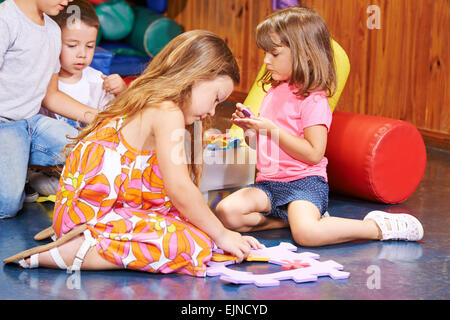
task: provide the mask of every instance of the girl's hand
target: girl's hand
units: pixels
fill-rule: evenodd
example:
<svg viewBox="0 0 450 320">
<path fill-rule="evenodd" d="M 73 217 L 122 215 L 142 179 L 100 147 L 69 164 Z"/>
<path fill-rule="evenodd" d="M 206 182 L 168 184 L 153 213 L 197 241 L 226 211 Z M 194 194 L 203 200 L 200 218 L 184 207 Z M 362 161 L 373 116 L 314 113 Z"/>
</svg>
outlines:
<svg viewBox="0 0 450 320">
<path fill-rule="evenodd" d="M 235 113 L 233 113 L 232 117 L 234 116 L 236 118 L 242 118 L 251 117 L 254 115 L 248 116 L 246 116 L 243 111 L 243 109 L 248 109 L 250 108 L 245 106 L 241 103 L 237 103 L 236 105 L 236 109 Z"/>
<path fill-rule="evenodd" d="M 103 89 L 107 91 L 109 93 L 115 95 L 117 95 L 121 93 L 127 89 L 127 86 L 125 82 L 121 77 L 120 75 L 116 74 L 112 74 L 108 76 L 102 74 L 102 79 L 104 80 L 103 85 Z"/>
<path fill-rule="evenodd" d="M 240 233 L 226 229 L 225 229 L 220 238 L 214 241 L 219 248 L 235 256 L 236 256 L 238 263 L 242 262 L 249 254 L 251 249 L 259 249 L 263 247 L 258 240 L 253 237 L 249 236 L 242 236 Z"/>
<path fill-rule="evenodd" d="M 264 248 L 265 246 L 262 244 L 255 238 L 251 236 L 242 236 L 243 239 L 250 245 L 251 249 L 253 249 L 255 250 Z"/>
<path fill-rule="evenodd" d="M 245 131 L 250 129 L 260 133 L 270 135 L 270 132 L 273 130 L 279 129 L 277 125 L 270 120 L 269 119 L 258 116 L 245 117 L 245 116 L 242 112 L 243 105 L 238 103 L 236 112 L 232 116 L 232 123 L 240 127 Z"/>
<path fill-rule="evenodd" d="M 243 104 L 239 103 L 237 103 L 236 106 L 236 110 L 232 115 L 231 121 L 235 124 L 240 127 L 245 131 L 248 129 L 249 129 L 245 123 L 240 123 L 239 120 L 248 118 L 246 117 L 242 111 L 245 107 Z M 251 115 L 250 119 L 252 117 Z"/>
</svg>

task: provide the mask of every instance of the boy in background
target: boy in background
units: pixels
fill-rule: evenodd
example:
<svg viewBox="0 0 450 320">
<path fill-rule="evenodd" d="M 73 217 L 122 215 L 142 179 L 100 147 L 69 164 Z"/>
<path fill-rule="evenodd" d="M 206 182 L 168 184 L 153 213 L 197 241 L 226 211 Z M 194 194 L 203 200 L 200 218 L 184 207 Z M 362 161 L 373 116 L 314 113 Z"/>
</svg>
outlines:
<svg viewBox="0 0 450 320">
<path fill-rule="evenodd" d="M 118 74 L 114 74 L 107 76 L 89 66 L 93 60 L 98 32 L 100 25 L 98 17 L 92 4 L 84 0 L 74 0 L 70 5 L 67 10 L 63 10 L 56 16 L 52 17 L 55 22 L 60 26 L 62 35 L 62 46 L 60 58 L 61 68 L 59 72 L 59 77 L 58 86 L 59 90 L 67 94 L 81 103 L 100 110 L 104 110 L 107 104 L 119 94 L 126 90 L 127 86 L 123 80 Z M 57 114 L 50 114 L 56 118 L 64 120 L 76 128 L 78 128 L 78 124 L 72 120 Z M 78 16 L 76 20 L 73 18 L 75 11 Z M 76 10 L 71 10 L 72 6 L 76 6 Z"/>
<path fill-rule="evenodd" d="M 94 56 L 98 32 L 100 25 L 98 17 L 92 4 L 84 0 L 74 0 L 67 9 L 63 10 L 57 15 L 51 18 L 60 26 L 62 37 L 62 46 L 60 58 L 61 67 L 58 80 L 58 89 L 80 102 L 95 109 L 104 110 L 109 102 L 113 100 L 115 96 L 126 90 L 127 85 L 118 74 L 104 75 L 90 66 Z M 56 194 L 59 178 L 39 170 L 30 170 L 28 175 L 29 185 L 41 195 L 47 196 Z M 79 122 L 49 111 L 43 107 L 41 113 L 65 122 L 77 129 L 82 126 Z"/>
<path fill-rule="evenodd" d="M 66 123 L 38 114 L 42 105 L 52 112 L 87 124 L 95 118 L 98 111 L 79 102 L 58 90 L 58 74 L 60 70 L 61 32 L 60 27 L 48 16 L 53 16 L 64 10 L 71 0 L 7 0 L 0 4 L 0 72 L 0 202 L 0 218 L 15 217 L 22 207 L 25 197 L 24 187 L 26 180 L 28 165 L 51 166 L 65 163 L 61 152 L 66 144 L 71 141 L 66 137 L 77 137 L 78 131 Z"/>
</svg>

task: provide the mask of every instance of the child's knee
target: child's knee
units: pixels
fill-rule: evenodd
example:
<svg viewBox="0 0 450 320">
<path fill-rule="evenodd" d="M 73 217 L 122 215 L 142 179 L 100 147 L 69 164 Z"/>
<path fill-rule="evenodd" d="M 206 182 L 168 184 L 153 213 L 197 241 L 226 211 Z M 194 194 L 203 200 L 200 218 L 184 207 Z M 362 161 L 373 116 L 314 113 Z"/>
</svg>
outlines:
<svg viewBox="0 0 450 320">
<path fill-rule="evenodd" d="M 6 178 L 4 182 L 2 187 L 0 187 L 0 218 L 10 218 L 16 216 L 18 212 L 22 209 L 25 196 L 24 190 L 25 182 L 25 176 L 21 177 L 24 174 L 20 171 L 14 171 L 14 167 L 11 167 L 11 171 L 17 174 L 16 179 L 10 176 L 4 177 Z"/>
<path fill-rule="evenodd" d="M 320 231 L 313 227 L 301 226 L 302 227 L 298 227 L 294 230 L 290 229 L 292 230 L 292 235 L 294 239 L 295 242 L 300 245 L 309 247 L 314 246 L 320 246 L 321 244 L 321 238 Z"/>
<path fill-rule="evenodd" d="M 233 201 L 229 201 L 229 199 L 224 199 L 218 203 L 215 210 L 216 214 L 216 215 L 227 228 L 234 229 L 239 226 L 236 225 L 237 220 L 235 216 L 236 212 L 236 207 Z"/>
<path fill-rule="evenodd" d="M 12 194 L 7 197 L 8 198 L 0 197 L 0 219 L 9 218 L 15 217 L 20 210 L 22 209 L 23 205 L 23 190 L 22 192 L 12 195 Z"/>
<path fill-rule="evenodd" d="M 66 123 L 58 120 L 46 117 L 40 117 L 36 127 L 36 134 L 33 139 L 30 161 L 30 164 L 33 164 L 43 166 L 52 166 L 62 164 L 65 162 L 65 158 L 61 153 L 66 145 L 71 142 L 70 138 L 74 138 L 78 135 L 78 131 Z"/>
<path fill-rule="evenodd" d="M 227 216 L 230 211 L 231 213 L 231 209 L 232 203 L 226 199 L 223 199 L 216 205 L 215 212 L 217 216 L 221 219 L 223 217 Z"/>
</svg>

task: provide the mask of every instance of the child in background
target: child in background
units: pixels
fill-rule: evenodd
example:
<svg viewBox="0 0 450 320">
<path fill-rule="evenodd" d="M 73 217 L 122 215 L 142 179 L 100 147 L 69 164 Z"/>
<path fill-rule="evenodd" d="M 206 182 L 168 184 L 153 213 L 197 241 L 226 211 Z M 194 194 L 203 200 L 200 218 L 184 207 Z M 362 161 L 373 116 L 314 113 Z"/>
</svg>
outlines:
<svg viewBox="0 0 450 320">
<path fill-rule="evenodd" d="M 141 76 L 131 83 L 129 88 L 115 99 L 109 108 L 99 114 L 95 121 L 81 131 L 63 170 L 54 210 L 53 229 L 58 238 L 50 251 L 36 249 L 6 259 L 5 263 L 17 260 L 24 268 L 41 266 L 74 270 L 83 269 L 117 269 L 124 268 L 157 273 L 182 273 L 197 276 L 205 276 L 207 262 L 211 259 L 212 249 L 216 246 L 236 256 L 238 263 L 248 256 L 251 248 L 258 249 L 262 247 L 255 238 L 226 229 L 210 209 L 198 188 L 201 171 L 198 162 L 194 161 L 194 123 L 213 115 L 217 105 L 227 99 L 240 79 L 238 66 L 234 57 L 224 41 L 209 31 L 193 30 L 182 34 L 175 38 L 155 57 Z M 190 148 L 185 147 L 186 129 L 191 133 Z"/>
<path fill-rule="evenodd" d="M 58 89 L 80 102 L 91 107 L 101 110 L 105 108 L 107 104 L 119 94 L 126 90 L 127 86 L 123 80 L 118 74 L 114 74 L 107 76 L 102 74 L 101 72 L 90 67 L 95 51 L 97 37 L 100 24 L 98 17 L 92 4 L 84 0 L 74 0 L 66 10 L 62 10 L 58 15 L 52 18 L 57 22 L 61 29 L 62 39 L 62 46 L 60 58 L 61 68 L 59 74 Z M 56 114 L 51 114 L 51 116 L 64 120 L 76 128 L 79 128 L 79 124 L 72 120 Z M 79 19 L 74 19 L 74 13 L 79 14 Z M 71 10 L 71 6 L 77 6 L 77 11 Z"/>
<path fill-rule="evenodd" d="M 25 197 L 24 189 L 28 165 L 51 166 L 64 163 L 64 159 L 60 153 L 68 141 L 67 136 L 77 136 L 77 130 L 63 122 L 38 114 L 42 105 L 53 112 L 78 121 L 88 123 L 95 117 L 97 110 L 82 104 L 58 90 L 58 73 L 60 69 L 59 56 L 61 48 L 61 32 L 59 26 L 48 16 L 57 15 L 72 0 L 7 0 L 0 4 L 0 145 L 0 177 L 2 184 L 0 191 L 0 218 L 14 217 L 22 207 Z"/>
<path fill-rule="evenodd" d="M 257 170 L 256 183 L 237 191 L 221 201 L 216 208 L 216 213 L 227 228 L 243 232 L 276 228 L 290 227 L 294 240 L 302 246 L 318 246 L 362 239 L 392 239 L 417 241 L 423 237 L 423 227 L 416 218 L 407 214 L 391 214 L 380 211 L 372 211 L 362 220 L 324 216 L 328 205 L 327 160 L 324 155 L 332 117 L 327 97 L 331 97 L 337 82 L 329 33 L 322 18 L 310 8 L 291 7 L 275 12 L 258 25 L 256 33 L 257 46 L 264 50 L 267 70 L 261 79 L 264 84 L 272 84 L 262 102 L 259 116 L 246 117 L 243 111 L 243 105 L 239 103 L 232 117 L 232 122 L 244 129 L 247 143 L 257 148 Z"/>
<path fill-rule="evenodd" d="M 60 59 L 61 68 L 59 74 L 58 89 L 80 102 L 95 109 L 103 110 L 110 101 L 127 88 L 126 84 L 118 74 L 114 74 L 107 76 L 89 66 L 94 56 L 98 31 L 100 24 L 98 17 L 92 4 L 84 0 L 74 0 L 68 7 L 53 18 L 61 28 L 62 44 Z M 42 196 L 55 195 L 58 187 L 59 176 L 55 176 L 39 169 L 31 169 L 28 173 L 29 186 Z M 40 113 L 66 122 L 77 129 L 84 125 L 79 122 L 49 111 L 43 107 Z M 76 5 L 76 10 L 71 9 Z"/>
</svg>

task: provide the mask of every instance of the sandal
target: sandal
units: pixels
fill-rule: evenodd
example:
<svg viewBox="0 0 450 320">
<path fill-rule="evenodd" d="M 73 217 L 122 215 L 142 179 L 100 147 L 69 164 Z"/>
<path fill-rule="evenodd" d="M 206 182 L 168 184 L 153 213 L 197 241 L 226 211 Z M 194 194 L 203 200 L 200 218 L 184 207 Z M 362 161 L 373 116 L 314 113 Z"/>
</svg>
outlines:
<svg viewBox="0 0 450 320">
<path fill-rule="evenodd" d="M 424 231 L 422 226 L 418 219 L 411 215 L 407 214 L 395 214 L 389 213 L 382 211 L 370 211 L 364 218 L 364 220 L 368 219 L 372 219 L 377 224 L 380 229 L 382 233 L 382 240 L 397 240 L 414 241 L 418 241 L 422 239 L 424 234 Z M 391 225 L 388 227 L 387 222 Z"/>
<path fill-rule="evenodd" d="M 39 267 L 39 254 L 48 250 L 56 265 L 61 269 L 70 271 L 76 271 L 80 270 L 86 254 L 89 249 L 96 244 L 96 240 L 92 236 L 90 232 L 87 228 L 86 224 L 79 226 L 55 241 L 51 243 L 26 250 L 4 260 L 4 264 L 11 263 L 19 264 L 23 268 L 35 268 Z M 65 263 L 59 252 L 57 247 L 72 239 L 76 236 L 82 233 L 84 234 L 85 239 L 76 254 L 72 266 L 68 267 Z M 30 263 L 27 263 L 25 259 L 30 258 Z"/>
</svg>

